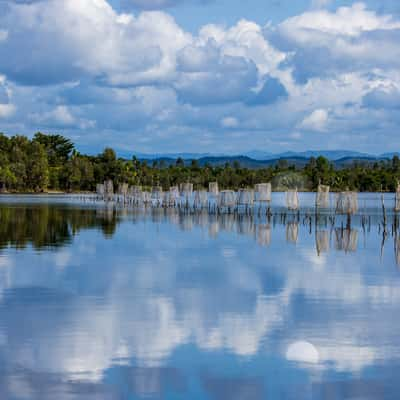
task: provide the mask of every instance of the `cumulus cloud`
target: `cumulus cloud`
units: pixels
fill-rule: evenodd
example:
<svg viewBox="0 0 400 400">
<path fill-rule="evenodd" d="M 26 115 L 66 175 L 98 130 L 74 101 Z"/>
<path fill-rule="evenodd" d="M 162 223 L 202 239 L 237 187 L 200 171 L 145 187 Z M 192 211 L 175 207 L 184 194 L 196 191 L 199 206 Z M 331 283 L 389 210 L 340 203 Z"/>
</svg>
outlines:
<svg viewBox="0 0 400 400">
<path fill-rule="evenodd" d="M 50 127 L 56 127 L 60 128 L 67 127 L 73 127 L 77 126 L 82 129 L 94 128 L 95 122 L 77 118 L 73 115 L 71 111 L 66 105 L 61 105 L 49 111 L 46 111 L 42 113 L 34 113 L 30 116 L 33 121 L 37 124 L 41 126 Z"/>
<path fill-rule="evenodd" d="M 397 45 L 399 38 L 400 22 L 389 15 L 382 15 L 367 9 L 363 3 L 357 3 L 349 7 L 340 7 L 334 12 L 323 10 L 315 10 L 287 19 L 274 29 L 267 33 L 275 45 L 284 50 L 291 53 L 291 58 L 287 60 L 289 65 L 293 65 L 296 78 L 300 81 L 304 81 L 314 76 L 331 76 L 340 71 L 369 70 L 376 68 L 398 68 L 400 51 Z"/>
<path fill-rule="evenodd" d="M 235 128 L 239 125 L 239 121 L 235 117 L 227 116 L 229 117 L 224 117 L 221 121 L 221 126 L 225 128 Z"/>
<path fill-rule="evenodd" d="M 12 104 L 0 104 L 0 118 L 7 118 L 11 116 L 15 113 L 16 109 L 16 107 Z"/>
<path fill-rule="evenodd" d="M 89 76 L 105 83 L 119 85 L 136 84 L 147 81 L 161 80 L 173 72 L 175 52 L 187 44 L 190 39 L 190 35 L 181 30 L 170 15 L 160 12 L 148 12 L 140 14 L 137 18 L 127 14 L 117 14 L 105 0 L 88 0 L 81 2 L 67 0 L 60 3 L 56 0 L 48 0 L 28 6 L 11 5 L 8 11 L 0 20 L 8 31 L 8 39 L 0 48 L 1 65 L 2 71 L 10 78 L 26 84 L 46 84 L 69 81 Z M 18 53 L 12 50 L 19 47 Z"/>
<path fill-rule="evenodd" d="M 311 115 L 306 116 L 301 123 L 300 126 L 302 129 L 307 130 L 319 131 L 321 132 L 325 130 L 328 122 L 329 115 L 327 110 L 322 109 L 318 109 L 314 111 L 310 114 Z"/>
<path fill-rule="evenodd" d="M 370 146 L 377 128 L 384 137 L 395 131 L 399 122 L 392 113 L 397 107 L 397 92 L 400 85 L 399 18 L 368 8 L 362 3 L 336 8 L 315 7 L 299 15 L 291 17 L 276 25 L 270 24 L 263 26 L 243 18 L 231 26 L 209 24 L 202 26 L 196 34 L 188 33 L 165 11 L 148 11 L 133 13 L 125 7 L 125 12 L 117 11 L 108 0 L 69 0 L 9 1 L 0 14 L 0 74 L 6 77 L 7 85 L 0 83 L 0 102 L 3 106 L 3 130 L 32 132 L 43 126 L 53 126 L 68 134 L 86 128 L 85 134 L 76 135 L 87 145 L 102 147 L 101 141 L 113 139 L 113 143 L 127 148 L 147 145 L 149 150 L 170 146 L 169 150 L 176 151 L 176 145 L 190 151 L 203 145 L 202 151 L 209 151 L 228 142 L 232 152 L 242 151 L 243 140 L 251 134 L 252 142 L 246 141 L 249 150 L 255 147 L 279 148 L 293 144 L 309 147 L 307 135 L 298 135 L 302 130 L 347 132 L 346 138 L 334 135 L 339 146 L 355 145 L 350 136 L 362 131 L 371 138 L 357 143 Z M 221 133 L 222 120 L 233 115 L 240 123 L 241 130 L 226 129 Z M 168 2 L 156 1 L 149 8 L 168 6 Z M 327 115 L 315 110 L 330 110 Z M 326 146 L 322 135 L 320 146 Z M 96 135 L 90 131 L 96 125 Z"/>
<path fill-rule="evenodd" d="M 400 109 L 400 90 L 396 88 L 391 88 L 379 87 L 367 93 L 363 98 L 362 103 L 364 107 L 371 108 L 381 109 L 385 110 Z"/>
</svg>

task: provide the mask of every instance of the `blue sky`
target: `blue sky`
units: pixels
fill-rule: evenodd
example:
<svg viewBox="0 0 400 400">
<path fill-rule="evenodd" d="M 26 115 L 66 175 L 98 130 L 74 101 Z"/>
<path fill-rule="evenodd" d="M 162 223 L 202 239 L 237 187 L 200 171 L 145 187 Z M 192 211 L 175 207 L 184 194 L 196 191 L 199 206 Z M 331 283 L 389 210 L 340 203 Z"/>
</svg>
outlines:
<svg viewBox="0 0 400 400">
<path fill-rule="evenodd" d="M 0 130 L 9 134 L 21 133 L 31 135 L 38 131 L 61 133 L 73 139 L 81 150 L 95 153 L 110 145 L 122 153 L 197 152 L 234 153 L 256 150 L 275 152 L 312 149 L 347 149 L 376 153 L 400 150 L 400 67 L 400 3 L 396 0 L 367 0 L 360 2 L 344 0 L 156 0 L 4 0 L 0 6 Z"/>
</svg>

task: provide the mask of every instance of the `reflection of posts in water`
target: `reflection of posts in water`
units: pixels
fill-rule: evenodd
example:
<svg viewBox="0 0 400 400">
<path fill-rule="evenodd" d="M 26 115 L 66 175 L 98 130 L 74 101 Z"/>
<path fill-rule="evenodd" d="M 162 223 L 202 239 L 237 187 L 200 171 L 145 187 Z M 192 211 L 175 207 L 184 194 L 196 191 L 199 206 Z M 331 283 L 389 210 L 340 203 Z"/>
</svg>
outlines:
<svg viewBox="0 0 400 400">
<path fill-rule="evenodd" d="M 182 231 L 191 231 L 193 228 L 193 216 L 190 214 L 184 213 L 180 213 L 179 216 L 179 226 Z"/>
<path fill-rule="evenodd" d="M 233 232 L 235 227 L 235 216 L 232 214 L 221 214 L 219 218 L 220 220 L 220 226 L 221 230 L 228 232 Z"/>
<path fill-rule="evenodd" d="M 288 222 L 286 226 L 286 238 L 287 242 L 292 243 L 297 243 L 298 239 L 299 228 L 299 224 L 296 222 Z"/>
<path fill-rule="evenodd" d="M 254 233 L 254 224 L 252 219 L 246 216 L 241 215 L 243 216 L 239 216 L 237 221 L 238 227 L 238 232 L 239 234 L 248 235 L 253 235 Z"/>
<path fill-rule="evenodd" d="M 216 238 L 219 232 L 220 228 L 220 226 L 218 218 L 216 216 L 212 216 L 214 217 L 210 220 L 208 229 L 209 235 L 210 237 L 215 238 Z"/>
<path fill-rule="evenodd" d="M 358 238 L 358 230 L 353 229 L 349 229 L 337 228 L 335 231 L 335 246 L 336 250 L 341 251 L 350 252 L 354 252 L 357 250 Z"/>
<path fill-rule="evenodd" d="M 318 255 L 322 254 L 320 253 L 325 253 L 329 251 L 329 234 L 327 230 L 317 230 L 316 233 L 316 246 Z"/>
<path fill-rule="evenodd" d="M 259 224 L 257 228 L 257 243 L 262 246 L 269 246 L 271 242 L 271 226 L 268 224 Z"/>
<path fill-rule="evenodd" d="M 394 240 L 395 250 L 395 256 L 397 265 L 400 266 L 400 238 L 396 236 Z"/>
</svg>

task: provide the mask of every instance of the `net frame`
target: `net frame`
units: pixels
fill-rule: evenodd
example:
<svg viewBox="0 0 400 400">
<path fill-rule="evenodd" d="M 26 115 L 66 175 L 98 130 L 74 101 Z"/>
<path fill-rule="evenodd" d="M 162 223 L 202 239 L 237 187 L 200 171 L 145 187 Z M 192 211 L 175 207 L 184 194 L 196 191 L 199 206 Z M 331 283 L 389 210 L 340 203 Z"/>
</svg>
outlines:
<svg viewBox="0 0 400 400">
<path fill-rule="evenodd" d="M 254 198 L 256 202 L 271 202 L 272 198 L 272 187 L 271 183 L 258 183 L 260 184 L 256 184 L 254 190 L 255 188 Z"/>
<path fill-rule="evenodd" d="M 208 191 L 210 194 L 217 195 L 219 194 L 219 187 L 218 182 L 209 182 L 209 187 Z"/>
<path fill-rule="evenodd" d="M 222 207 L 226 207 L 231 208 L 236 206 L 236 194 L 234 191 L 230 190 L 224 190 L 220 192 L 219 201 L 219 206 Z"/>
<path fill-rule="evenodd" d="M 286 205 L 289 210 L 298 210 L 299 208 L 299 198 L 297 189 L 288 189 L 286 193 Z"/>
<path fill-rule="evenodd" d="M 395 198 L 395 211 L 398 212 L 400 211 L 400 184 L 398 184 L 396 189 Z"/>
<path fill-rule="evenodd" d="M 237 194 L 237 202 L 238 206 L 250 206 L 253 204 L 254 200 L 254 192 L 250 190 L 244 189 L 240 189 Z"/>
<path fill-rule="evenodd" d="M 336 204 L 335 209 L 337 214 L 350 215 L 356 214 L 358 210 L 358 193 L 353 191 L 346 191 L 338 194 L 337 193 L 336 200 Z"/>
<path fill-rule="evenodd" d="M 109 200 L 113 199 L 114 195 L 114 185 L 112 180 L 106 180 L 104 183 L 104 190 L 106 199 Z"/>
<path fill-rule="evenodd" d="M 208 194 L 206 190 L 199 190 L 195 192 L 194 201 L 194 207 L 197 209 L 201 209 L 207 207 L 208 203 Z"/>
<path fill-rule="evenodd" d="M 124 196 L 124 197 L 128 195 L 129 185 L 127 183 L 123 183 L 119 185 L 118 190 L 118 194 Z"/>
<path fill-rule="evenodd" d="M 316 195 L 316 207 L 319 208 L 329 208 L 330 206 L 330 186 L 320 184 L 319 186 L 318 184 L 318 189 Z"/>
<path fill-rule="evenodd" d="M 96 194 L 101 197 L 103 197 L 105 193 L 105 191 L 104 184 L 97 184 L 96 187 Z"/>
</svg>

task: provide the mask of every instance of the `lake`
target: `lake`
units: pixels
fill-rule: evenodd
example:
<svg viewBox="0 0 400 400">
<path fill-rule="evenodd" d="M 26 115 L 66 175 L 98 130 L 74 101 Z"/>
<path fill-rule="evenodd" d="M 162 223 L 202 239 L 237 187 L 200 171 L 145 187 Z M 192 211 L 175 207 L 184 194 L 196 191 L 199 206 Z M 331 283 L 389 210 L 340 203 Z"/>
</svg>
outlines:
<svg viewBox="0 0 400 400">
<path fill-rule="evenodd" d="M 301 194 L 302 216 L 277 214 L 269 219 L 265 216 L 210 215 L 204 212 L 189 215 L 174 209 L 128 209 L 101 205 L 62 196 L 0 196 L 0 399 L 86 399 L 191 399 L 240 400 L 283 399 L 398 399 L 400 391 L 400 241 L 393 227 L 390 211 L 387 233 L 383 233 L 380 194 L 360 195 L 360 212 L 347 227 L 339 217 L 334 221 L 325 216 L 310 223 L 306 214 L 313 203 L 313 194 Z M 273 204 L 283 205 L 282 195 L 274 194 Z M 387 193 L 385 202 L 389 209 L 394 197 Z"/>
</svg>

